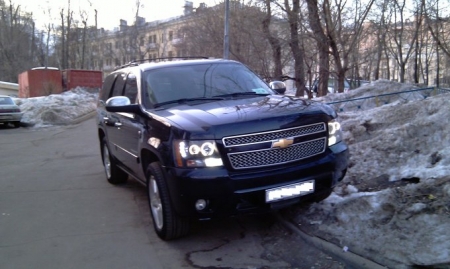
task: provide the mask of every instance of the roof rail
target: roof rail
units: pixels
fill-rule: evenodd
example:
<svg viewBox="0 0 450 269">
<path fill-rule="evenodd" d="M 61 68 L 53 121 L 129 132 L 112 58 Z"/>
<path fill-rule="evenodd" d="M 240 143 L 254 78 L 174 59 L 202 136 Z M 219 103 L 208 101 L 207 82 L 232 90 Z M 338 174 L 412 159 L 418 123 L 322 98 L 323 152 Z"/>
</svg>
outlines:
<svg viewBox="0 0 450 269">
<path fill-rule="evenodd" d="M 168 57 L 154 58 L 150 58 L 138 60 L 134 60 L 126 64 L 117 67 L 116 66 L 114 70 L 116 70 L 127 67 L 132 66 L 136 66 L 140 63 L 149 62 L 158 62 L 176 60 L 180 60 L 199 59 L 209 59 L 208 57 L 202 56 L 188 56 L 186 57 Z"/>
</svg>

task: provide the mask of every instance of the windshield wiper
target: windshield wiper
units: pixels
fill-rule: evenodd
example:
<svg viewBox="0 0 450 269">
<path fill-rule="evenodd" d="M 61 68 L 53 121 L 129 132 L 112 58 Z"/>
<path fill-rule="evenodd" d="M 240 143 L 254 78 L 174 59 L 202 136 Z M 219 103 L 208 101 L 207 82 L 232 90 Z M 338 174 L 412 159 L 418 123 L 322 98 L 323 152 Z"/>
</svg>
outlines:
<svg viewBox="0 0 450 269">
<path fill-rule="evenodd" d="M 239 92 L 227 94 L 213 96 L 216 97 L 230 97 L 247 96 L 251 96 L 256 95 L 261 96 L 259 95 L 265 96 L 270 94 L 259 94 L 255 92 L 251 91 L 252 92 Z"/>
<path fill-rule="evenodd" d="M 223 100 L 223 98 L 217 97 L 201 97 L 197 98 L 185 98 L 174 100 L 158 103 L 154 105 L 155 108 L 163 106 L 169 104 L 176 104 L 176 103 L 180 104 L 195 101 L 216 101 Z"/>
</svg>

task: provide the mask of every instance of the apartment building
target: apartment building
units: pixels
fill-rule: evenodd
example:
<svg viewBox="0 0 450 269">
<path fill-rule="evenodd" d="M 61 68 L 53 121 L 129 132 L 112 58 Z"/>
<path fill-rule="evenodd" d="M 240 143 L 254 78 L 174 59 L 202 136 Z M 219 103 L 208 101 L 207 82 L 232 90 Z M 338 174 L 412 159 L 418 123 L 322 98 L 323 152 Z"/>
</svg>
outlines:
<svg viewBox="0 0 450 269">
<path fill-rule="evenodd" d="M 151 59 L 165 57 L 182 57 L 186 56 L 186 51 L 184 43 L 185 39 L 183 32 L 183 25 L 192 20 L 193 6 L 192 2 L 186 1 L 184 9 L 184 15 L 157 21 L 147 22 L 141 17 L 137 17 L 136 21 L 131 24 L 124 20 L 120 20 L 119 27 L 113 31 L 97 30 L 93 39 L 91 47 L 91 68 L 101 70 L 106 74 L 114 70 L 115 67 L 125 64 L 131 61 Z M 206 8 L 206 4 L 201 4 L 197 9 Z"/>
<path fill-rule="evenodd" d="M 145 22 L 143 18 L 138 18 L 138 21 L 132 25 L 128 25 L 126 21 L 121 20 L 119 29 L 112 31 L 100 31 L 92 46 L 93 64 L 94 69 L 99 69 L 105 72 L 110 72 L 116 67 L 127 63 L 134 60 L 140 60 L 157 58 L 162 57 L 181 57 L 186 55 L 182 48 L 183 38 L 181 27 L 189 18 L 184 16 L 160 21 Z"/>
</svg>

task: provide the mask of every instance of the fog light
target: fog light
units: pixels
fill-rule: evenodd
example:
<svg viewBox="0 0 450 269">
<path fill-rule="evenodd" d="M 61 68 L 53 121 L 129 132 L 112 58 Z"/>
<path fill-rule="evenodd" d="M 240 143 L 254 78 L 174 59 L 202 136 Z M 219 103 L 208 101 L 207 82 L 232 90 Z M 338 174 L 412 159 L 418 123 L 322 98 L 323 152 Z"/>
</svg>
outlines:
<svg viewBox="0 0 450 269">
<path fill-rule="evenodd" d="M 199 199 L 198 201 L 197 199 L 195 206 L 197 211 L 201 211 L 205 209 L 207 205 L 207 201 L 203 199 Z"/>
</svg>

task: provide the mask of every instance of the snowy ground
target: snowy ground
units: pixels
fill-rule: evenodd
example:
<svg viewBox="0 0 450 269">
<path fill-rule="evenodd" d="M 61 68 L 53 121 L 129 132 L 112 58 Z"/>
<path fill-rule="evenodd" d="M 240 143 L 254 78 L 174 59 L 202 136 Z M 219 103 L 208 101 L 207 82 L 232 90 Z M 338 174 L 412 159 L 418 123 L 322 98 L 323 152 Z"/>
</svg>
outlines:
<svg viewBox="0 0 450 269">
<path fill-rule="evenodd" d="M 450 268 L 450 125 L 447 121 L 450 117 L 450 94 L 443 94 L 432 96 L 433 92 L 412 92 L 405 94 L 363 99 L 365 97 L 415 89 L 411 86 L 387 81 L 378 81 L 347 93 L 330 95 L 317 100 L 328 102 L 335 102 L 340 100 L 359 99 L 353 102 L 340 103 L 333 105 L 338 112 L 351 153 L 350 166 L 346 177 L 329 198 L 322 202 L 311 205 L 294 207 L 285 212 L 307 233 L 318 236 L 353 252 L 392 268 L 414 268 L 414 266 L 430 266 L 426 268 Z M 35 128 L 51 125 L 68 124 L 77 118 L 95 110 L 98 91 L 86 91 L 79 88 L 59 95 L 16 100 L 25 114 L 22 122 Z"/>
<path fill-rule="evenodd" d="M 450 268 L 450 124 L 450 93 L 426 97 L 418 92 L 385 97 L 386 103 L 376 98 L 359 101 L 360 108 L 338 113 L 351 152 L 350 167 L 343 182 L 328 199 L 320 203 L 292 208 L 288 213 L 301 229 L 310 234 L 318 236 L 360 255 L 392 268 Z M 348 93 L 330 95 L 322 99 L 327 102 L 331 102 L 342 99 L 352 99 L 413 89 L 412 86 L 385 81 L 377 82 L 352 91 Z M 351 106 L 348 102 L 344 108 Z"/>
</svg>

